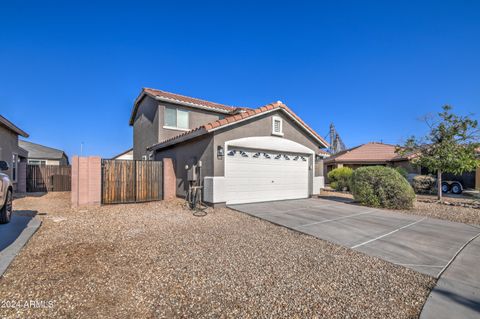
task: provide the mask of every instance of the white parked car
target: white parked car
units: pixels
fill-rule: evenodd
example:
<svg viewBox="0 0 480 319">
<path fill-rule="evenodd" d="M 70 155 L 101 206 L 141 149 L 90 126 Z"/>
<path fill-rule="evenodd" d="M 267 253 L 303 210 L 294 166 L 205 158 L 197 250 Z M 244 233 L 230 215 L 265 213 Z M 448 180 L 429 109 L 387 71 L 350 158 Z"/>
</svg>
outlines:
<svg viewBox="0 0 480 319">
<path fill-rule="evenodd" d="M 8 170 L 9 167 L 6 161 L 0 161 L 0 224 L 4 224 L 9 222 L 11 218 L 12 212 L 13 190 L 13 186 L 11 181 L 8 175 L 1 172 Z"/>
</svg>

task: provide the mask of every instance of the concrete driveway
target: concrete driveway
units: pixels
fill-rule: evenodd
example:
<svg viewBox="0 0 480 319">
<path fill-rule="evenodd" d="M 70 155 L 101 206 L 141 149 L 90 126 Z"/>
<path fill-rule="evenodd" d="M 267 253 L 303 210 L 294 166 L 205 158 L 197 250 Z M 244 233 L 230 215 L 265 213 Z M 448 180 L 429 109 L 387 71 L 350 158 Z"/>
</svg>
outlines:
<svg viewBox="0 0 480 319">
<path fill-rule="evenodd" d="M 36 211 L 17 211 L 19 210 L 13 212 L 11 223 L 5 224 L 0 224 L 0 277 L 1 277 L 15 257 L 41 225 L 40 221 L 36 215 Z"/>
<path fill-rule="evenodd" d="M 459 252 L 467 243 L 480 233 L 480 229 L 469 225 L 428 218 L 420 216 L 409 215 L 329 200 L 327 199 L 307 199 L 235 205 L 228 207 L 271 222 L 283 226 L 380 258 L 395 264 L 410 268 L 422 273 L 438 278 Z"/>
</svg>

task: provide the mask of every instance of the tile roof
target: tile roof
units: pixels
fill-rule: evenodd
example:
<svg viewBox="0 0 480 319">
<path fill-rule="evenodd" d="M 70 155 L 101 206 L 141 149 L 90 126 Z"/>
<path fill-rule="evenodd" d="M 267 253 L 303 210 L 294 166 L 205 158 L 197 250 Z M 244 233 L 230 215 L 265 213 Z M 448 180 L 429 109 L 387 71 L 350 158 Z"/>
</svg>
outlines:
<svg viewBox="0 0 480 319">
<path fill-rule="evenodd" d="M 144 88 L 144 93 L 150 94 L 154 96 L 161 97 L 175 101 L 179 101 L 181 102 L 194 104 L 214 109 L 220 109 L 228 111 L 234 111 L 238 109 L 243 109 L 243 107 L 239 107 L 226 105 L 214 102 L 212 102 L 196 98 L 186 96 L 155 89 L 149 88 Z"/>
<path fill-rule="evenodd" d="M 12 131 L 18 135 L 28 138 L 29 136 L 29 134 L 19 128 L 7 119 L 4 117 L 0 115 L 0 125 L 2 125 L 11 131 Z"/>
<path fill-rule="evenodd" d="M 164 91 L 150 88 L 143 88 L 139 96 L 136 100 L 131 116 L 130 121 L 130 125 L 132 125 L 138 108 L 138 104 L 145 94 L 154 98 L 162 99 L 170 101 L 172 103 L 176 103 L 185 104 L 191 107 L 204 109 L 208 109 L 215 112 L 219 112 L 225 114 L 232 114 L 244 110 L 250 110 L 250 108 L 244 107 L 232 106 L 209 101 Z"/>
<path fill-rule="evenodd" d="M 324 145 L 324 147 L 328 147 L 330 145 L 325 140 L 312 129 L 282 102 L 275 102 L 256 109 L 252 109 L 244 110 L 240 113 L 202 125 L 196 128 L 173 137 L 162 141 L 156 145 L 152 145 L 149 149 L 157 148 L 167 143 L 170 145 L 180 141 L 187 137 L 194 137 L 205 134 L 230 124 L 242 121 L 255 116 L 261 114 L 276 110 L 282 110 L 297 121 L 312 135 Z"/>
<path fill-rule="evenodd" d="M 326 163 L 333 162 L 346 163 L 350 162 L 359 163 L 372 163 L 385 162 L 395 160 L 400 160 L 405 159 L 401 156 L 395 152 L 397 147 L 393 145 L 376 142 L 371 142 L 369 143 L 363 144 L 336 154 L 325 160 Z"/>
</svg>

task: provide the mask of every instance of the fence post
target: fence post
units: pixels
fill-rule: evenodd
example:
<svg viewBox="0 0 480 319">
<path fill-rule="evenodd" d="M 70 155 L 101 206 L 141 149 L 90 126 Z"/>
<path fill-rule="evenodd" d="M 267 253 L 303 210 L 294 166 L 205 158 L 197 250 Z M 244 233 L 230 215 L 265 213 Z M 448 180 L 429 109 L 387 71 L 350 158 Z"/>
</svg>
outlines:
<svg viewBox="0 0 480 319">
<path fill-rule="evenodd" d="M 172 199 L 176 197 L 176 179 L 173 161 L 171 158 L 164 158 L 163 161 L 163 199 L 165 200 Z"/>
<path fill-rule="evenodd" d="M 83 157 L 73 156 L 72 161 L 71 195 L 72 207 L 87 206 L 97 206 L 101 204 L 101 157 Z"/>
<path fill-rule="evenodd" d="M 78 201 L 79 195 L 79 187 L 78 183 L 79 179 L 79 158 L 78 156 L 74 156 L 72 157 L 71 170 L 71 201 L 72 207 L 78 207 L 79 205 L 79 199 Z"/>
<path fill-rule="evenodd" d="M 27 189 L 26 185 L 27 173 L 27 163 L 25 162 L 22 162 L 18 163 L 18 176 L 17 180 L 18 180 L 17 188 L 17 192 L 21 193 L 25 193 Z"/>
</svg>

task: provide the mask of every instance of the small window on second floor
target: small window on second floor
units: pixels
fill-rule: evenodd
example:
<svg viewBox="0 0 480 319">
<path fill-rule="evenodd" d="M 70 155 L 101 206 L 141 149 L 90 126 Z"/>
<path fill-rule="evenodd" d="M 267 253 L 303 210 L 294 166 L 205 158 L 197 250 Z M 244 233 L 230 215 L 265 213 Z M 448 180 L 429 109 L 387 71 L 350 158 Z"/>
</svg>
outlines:
<svg viewBox="0 0 480 319">
<path fill-rule="evenodd" d="M 164 126 L 168 128 L 187 129 L 189 129 L 189 112 L 187 111 L 172 107 L 165 107 L 164 122 Z"/>
</svg>

